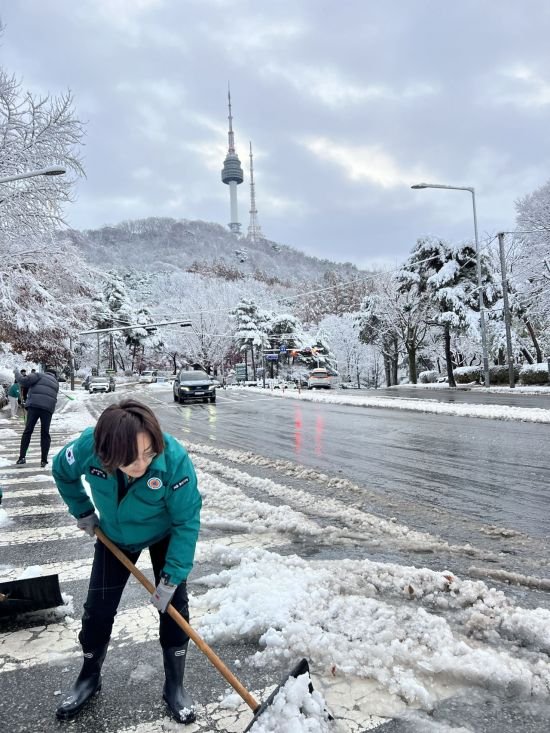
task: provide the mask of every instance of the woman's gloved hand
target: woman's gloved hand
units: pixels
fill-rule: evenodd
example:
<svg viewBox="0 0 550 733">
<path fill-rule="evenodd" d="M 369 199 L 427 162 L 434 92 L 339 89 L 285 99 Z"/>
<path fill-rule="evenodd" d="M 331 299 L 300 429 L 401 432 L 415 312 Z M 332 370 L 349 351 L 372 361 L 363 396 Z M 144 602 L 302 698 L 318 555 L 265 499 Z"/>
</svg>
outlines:
<svg viewBox="0 0 550 733">
<path fill-rule="evenodd" d="M 83 516 L 79 516 L 77 519 L 77 524 L 78 528 L 86 532 L 90 536 L 95 537 L 94 528 L 99 525 L 99 518 L 95 511 L 91 510 L 91 511 Z"/>
<path fill-rule="evenodd" d="M 151 603 L 163 614 L 166 610 L 167 606 L 170 602 L 177 588 L 177 585 L 170 584 L 163 578 L 159 583 L 151 597 Z"/>
</svg>

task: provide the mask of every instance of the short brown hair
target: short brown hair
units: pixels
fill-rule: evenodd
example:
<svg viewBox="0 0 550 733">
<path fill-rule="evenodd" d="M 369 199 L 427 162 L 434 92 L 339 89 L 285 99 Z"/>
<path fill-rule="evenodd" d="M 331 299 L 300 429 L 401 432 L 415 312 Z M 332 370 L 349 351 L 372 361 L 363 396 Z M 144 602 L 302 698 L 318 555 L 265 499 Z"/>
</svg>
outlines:
<svg viewBox="0 0 550 733">
<path fill-rule="evenodd" d="M 164 452 L 164 440 L 161 427 L 156 417 L 150 408 L 135 400 L 129 399 L 111 405 L 104 410 L 100 416 L 94 431 L 94 450 L 109 473 L 114 473 L 120 466 L 127 466 L 135 461 L 138 457 L 137 444 L 137 434 L 144 432 L 150 436 L 152 444 L 152 450 L 157 454 Z"/>
</svg>

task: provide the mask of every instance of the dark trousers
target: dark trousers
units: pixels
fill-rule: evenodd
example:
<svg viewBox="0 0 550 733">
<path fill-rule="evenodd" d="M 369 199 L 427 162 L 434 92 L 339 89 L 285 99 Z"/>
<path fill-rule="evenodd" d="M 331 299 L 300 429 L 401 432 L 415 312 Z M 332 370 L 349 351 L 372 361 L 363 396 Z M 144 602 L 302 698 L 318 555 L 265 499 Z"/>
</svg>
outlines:
<svg viewBox="0 0 550 733">
<path fill-rule="evenodd" d="M 126 567 L 98 540 L 95 545 L 95 551 L 87 598 L 84 605 L 84 613 L 82 619 L 82 629 L 78 637 L 84 653 L 95 651 L 108 643 L 122 593 L 130 574 Z M 159 613 L 159 637 L 162 648 L 181 646 L 187 641 L 188 637 L 167 613 Z M 149 547 L 150 554 L 156 585 L 160 580 L 160 575 L 165 563 L 165 559 L 170 536 Z M 188 601 L 186 583 L 184 580 L 177 588 L 171 603 L 187 621 L 189 620 Z M 135 565 L 141 553 L 122 550 Z"/>
<path fill-rule="evenodd" d="M 51 440 L 49 430 L 52 418 L 52 413 L 47 410 L 30 406 L 27 409 L 27 415 L 25 428 L 22 436 L 20 450 L 20 458 L 25 457 L 28 449 L 33 431 L 38 420 L 40 420 L 41 432 L 40 436 L 41 456 L 41 461 L 47 461 Z"/>
</svg>

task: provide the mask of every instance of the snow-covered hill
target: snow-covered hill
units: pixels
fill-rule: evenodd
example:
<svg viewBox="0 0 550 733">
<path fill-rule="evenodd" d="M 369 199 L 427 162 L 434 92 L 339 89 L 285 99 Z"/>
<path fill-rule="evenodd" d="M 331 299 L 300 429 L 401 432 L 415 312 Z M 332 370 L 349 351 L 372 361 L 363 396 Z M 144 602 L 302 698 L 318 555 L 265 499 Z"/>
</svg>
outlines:
<svg viewBox="0 0 550 733">
<path fill-rule="evenodd" d="M 261 280 L 288 283 L 321 279 L 326 273 L 337 273 L 340 277 L 353 278 L 359 274 L 357 268 L 348 262 L 340 264 L 309 256 L 291 247 L 267 240 L 254 243 L 245 238 L 237 238 L 220 225 L 202 221 L 176 220 L 168 218 L 149 218 L 123 222 L 115 226 L 107 226 L 99 229 L 82 231 L 73 230 L 64 233 L 78 248 L 86 259 L 96 265 L 100 263 L 107 268 L 124 270 L 133 269 L 152 272 L 169 270 L 174 268 L 234 279 L 244 276 L 254 276 Z"/>
</svg>

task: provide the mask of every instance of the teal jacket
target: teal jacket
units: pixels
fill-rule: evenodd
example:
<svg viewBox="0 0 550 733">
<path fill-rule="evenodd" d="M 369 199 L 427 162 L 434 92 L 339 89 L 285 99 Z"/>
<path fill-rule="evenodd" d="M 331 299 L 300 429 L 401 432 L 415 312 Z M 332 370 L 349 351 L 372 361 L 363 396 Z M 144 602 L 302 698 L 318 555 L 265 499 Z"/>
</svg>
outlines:
<svg viewBox="0 0 550 733">
<path fill-rule="evenodd" d="M 94 450 L 94 429 L 88 428 L 73 442 L 64 447 L 55 457 L 53 463 L 53 475 L 59 491 L 71 514 L 76 518 L 94 508 L 99 516 L 101 529 L 118 546 L 131 551 L 141 550 L 168 536 L 170 540 L 163 572 L 169 576 L 169 582 L 177 584 L 186 579 L 192 568 L 200 524 L 201 495 L 198 490 L 195 471 L 187 452 L 171 435 L 164 434 L 165 450 L 153 460 L 144 476 L 134 480 L 119 505 L 117 476 L 106 472 Z M 83 475 L 91 490 L 91 496 L 86 492 L 82 480 Z"/>
<path fill-rule="evenodd" d="M 8 396 L 18 398 L 19 400 L 20 394 L 19 383 L 15 382 L 9 387 L 8 394 Z"/>
</svg>

